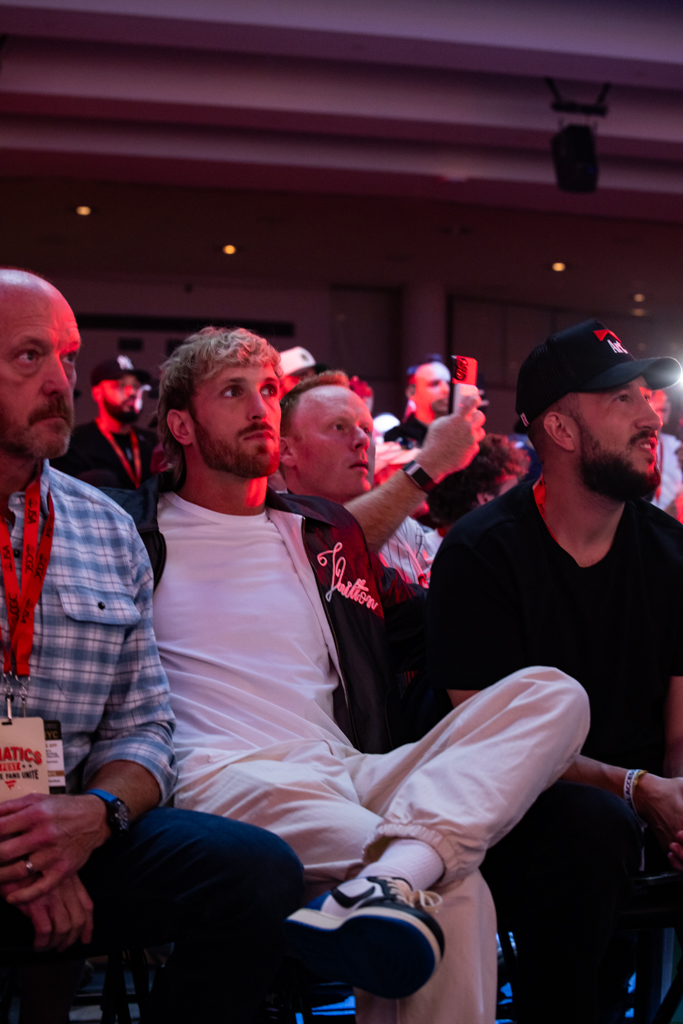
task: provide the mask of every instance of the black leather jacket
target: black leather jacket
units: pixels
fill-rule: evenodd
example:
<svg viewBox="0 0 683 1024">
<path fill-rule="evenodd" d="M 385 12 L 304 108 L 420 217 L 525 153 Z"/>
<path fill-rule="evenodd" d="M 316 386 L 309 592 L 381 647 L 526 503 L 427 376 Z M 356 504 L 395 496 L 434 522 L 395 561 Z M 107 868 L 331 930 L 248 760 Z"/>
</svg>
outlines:
<svg viewBox="0 0 683 1024">
<path fill-rule="evenodd" d="M 334 638 L 342 673 L 342 690 L 335 694 L 335 718 L 356 749 L 367 753 L 382 753 L 415 737 L 416 714 L 430 718 L 416 730 L 420 734 L 442 715 L 432 715 L 431 705 L 439 696 L 426 689 L 424 681 L 425 646 L 424 627 L 425 590 L 408 584 L 370 552 L 358 522 L 343 506 L 323 499 L 267 492 L 266 506 L 303 516 L 303 541 Z M 164 474 L 146 481 L 137 491 L 105 489 L 133 518 L 149 554 L 156 586 L 162 576 L 166 555 L 165 539 L 158 529 L 157 510 L 159 492 L 173 488 L 169 477 Z M 409 689 L 411 696 L 407 703 L 400 686 L 401 677 L 415 677 Z M 419 683 L 418 709 L 416 713 L 415 684 Z"/>
</svg>

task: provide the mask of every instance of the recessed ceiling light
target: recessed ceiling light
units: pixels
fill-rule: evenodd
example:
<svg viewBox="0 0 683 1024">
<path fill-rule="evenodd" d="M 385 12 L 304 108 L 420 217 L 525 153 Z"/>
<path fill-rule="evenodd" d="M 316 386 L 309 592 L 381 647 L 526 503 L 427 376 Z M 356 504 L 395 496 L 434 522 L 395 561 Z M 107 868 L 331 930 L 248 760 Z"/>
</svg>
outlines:
<svg viewBox="0 0 683 1024">
<path fill-rule="evenodd" d="M 227 244 L 223 246 L 222 251 L 224 254 L 231 255 L 236 254 L 237 249 L 235 245 L 231 244 Z"/>
<path fill-rule="evenodd" d="M 80 216 L 89 216 L 92 212 L 92 208 L 88 206 L 83 205 L 75 207 L 76 214 Z"/>
<path fill-rule="evenodd" d="M 636 316 L 643 316 L 647 315 L 647 311 L 641 307 L 636 307 L 631 309 L 631 315 Z"/>
<path fill-rule="evenodd" d="M 556 272 L 562 272 L 566 270 L 566 264 L 562 262 L 554 262 L 552 265 L 552 270 Z"/>
<path fill-rule="evenodd" d="M 637 293 L 633 295 L 633 300 L 638 303 L 640 303 L 644 302 L 646 297 L 643 293 Z"/>
</svg>

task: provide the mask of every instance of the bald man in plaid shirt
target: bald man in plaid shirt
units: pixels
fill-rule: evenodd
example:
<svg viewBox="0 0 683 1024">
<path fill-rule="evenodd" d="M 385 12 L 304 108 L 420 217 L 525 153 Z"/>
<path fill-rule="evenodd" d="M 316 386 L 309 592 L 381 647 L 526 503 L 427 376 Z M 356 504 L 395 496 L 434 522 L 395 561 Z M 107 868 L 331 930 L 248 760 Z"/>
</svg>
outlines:
<svg viewBox="0 0 683 1024">
<path fill-rule="evenodd" d="M 144 1021 L 165 1023 L 218 1018 L 230 998 L 231 1020 L 248 1023 L 258 1008 L 283 952 L 282 921 L 302 899 L 301 867 L 290 849 L 271 833 L 217 817 L 163 807 L 176 780 L 167 680 L 159 662 L 151 622 L 152 574 L 147 555 L 130 518 L 102 493 L 49 467 L 48 459 L 64 453 L 72 427 L 76 356 L 80 343 L 73 313 L 60 293 L 43 279 L 23 271 L 0 269 L 0 526 L 2 579 L 0 606 L 6 697 L 21 695 L 27 717 L 60 721 L 65 767 L 64 794 L 29 793 L 0 803 L 0 923 L 19 949 L 71 951 L 76 958 L 122 948 L 175 942 L 174 953 L 158 976 Z M 25 987 L 21 1021 L 65 1019 L 51 985 Z M 31 522 L 34 532 L 37 508 L 39 547 L 27 558 Z M 41 558 L 48 571 L 35 572 Z M 35 598 L 33 615 L 23 613 Z"/>
</svg>

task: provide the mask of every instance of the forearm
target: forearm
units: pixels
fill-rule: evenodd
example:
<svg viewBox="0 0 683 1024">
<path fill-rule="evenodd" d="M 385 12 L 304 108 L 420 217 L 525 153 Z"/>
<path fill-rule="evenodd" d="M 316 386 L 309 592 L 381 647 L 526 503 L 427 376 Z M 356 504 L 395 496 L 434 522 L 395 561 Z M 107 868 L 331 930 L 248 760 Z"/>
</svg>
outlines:
<svg viewBox="0 0 683 1024">
<path fill-rule="evenodd" d="M 637 814 L 650 826 L 673 869 L 683 872 L 683 778 L 665 778 L 646 771 L 640 778 L 631 794 Z M 624 780 L 627 773 L 625 769 L 601 763 L 579 755 L 562 777 L 564 780 L 597 786 L 622 798 Z M 670 744 L 666 754 L 669 759 L 668 772 L 676 768 L 676 760 L 680 758 L 680 751 L 677 744 Z M 633 768 L 642 767 L 636 764 Z"/>
<path fill-rule="evenodd" d="M 132 761 L 118 760 L 107 763 L 101 767 L 88 782 L 88 789 L 99 788 L 111 793 L 125 802 L 129 809 L 131 820 L 159 805 L 161 795 L 159 786 L 155 778 L 145 767 Z M 97 801 L 104 807 L 102 801 Z"/>
<path fill-rule="evenodd" d="M 479 442 L 484 436 L 483 424 L 485 417 L 476 407 L 480 399 L 466 399 L 461 414 L 442 417 L 430 425 L 422 447 L 414 452 L 415 460 L 436 484 L 450 474 L 466 468 L 478 452 Z M 351 500 L 346 507 L 362 525 L 370 550 L 377 551 L 390 538 L 403 520 L 414 512 L 425 500 L 425 493 L 404 472 L 397 472 L 388 482 L 371 492 Z"/>
<path fill-rule="evenodd" d="M 624 781 L 627 773 L 625 769 L 610 765 L 578 754 L 562 777 L 564 781 L 576 782 L 582 784 L 595 786 L 613 793 L 619 797 L 623 796 Z"/>
<path fill-rule="evenodd" d="M 384 484 L 365 494 L 351 500 L 345 506 L 361 525 L 370 549 L 376 552 L 385 544 L 407 516 L 421 505 L 425 497 L 424 492 L 404 473 L 399 471 Z"/>
</svg>

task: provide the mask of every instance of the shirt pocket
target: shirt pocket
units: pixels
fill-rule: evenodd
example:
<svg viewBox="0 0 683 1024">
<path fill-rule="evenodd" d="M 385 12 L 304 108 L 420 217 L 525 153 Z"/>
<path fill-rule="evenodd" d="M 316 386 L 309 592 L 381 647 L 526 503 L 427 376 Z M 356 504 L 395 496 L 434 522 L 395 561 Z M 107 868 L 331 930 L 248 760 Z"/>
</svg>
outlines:
<svg viewBox="0 0 683 1024">
<path fill-rule="evenodd" d="M 126 591 L 59 582 L 56 586 L 45 586 L 40 603 L 40 634 L 37 638 L 38 663 L 29 688 L 29 700 L 32 706 L 31 713 L 60 720 L 71 744 L 78 733 L 84 739 L 95 734 L 102 719 L 127 637 L 140 621 L 141 616 L 133 600 Z"/>
<path fill-rule="evenodd" d="M 142 617 L 131 597 L 126 593 L 86 587 L 81 585 L 60 585 L 57 589 L 62 609 L 68 618 L 77 622 L 107 626 L 130 627 L 136 625 Z"/>
<path fill-rule="evenodd" d="M 94 728 L 103 710 L 122 654 L 123 646 L 130 632 L 142 619 L 133 599 L 125 592 L 79 585 L 58 584 L 55 610 L 62 623 L 54 632 L 55 642 L 42 645 L 45 652 L 50 651 L 44 669 L 47 677 L 58 683 L 63 699 L 78 703 L 85 720 Z"/>
</svg>

